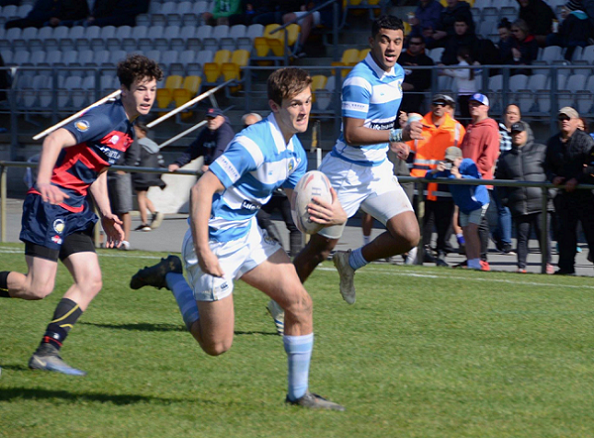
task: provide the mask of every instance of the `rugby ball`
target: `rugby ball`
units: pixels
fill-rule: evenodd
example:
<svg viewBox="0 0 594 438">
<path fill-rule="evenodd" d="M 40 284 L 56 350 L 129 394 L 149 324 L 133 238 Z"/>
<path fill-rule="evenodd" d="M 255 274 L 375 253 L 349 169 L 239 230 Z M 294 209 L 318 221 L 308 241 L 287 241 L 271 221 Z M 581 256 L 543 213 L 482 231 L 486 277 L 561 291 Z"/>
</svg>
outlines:
<svg viewBox="0 0 594 438">
<path fill-rule="evenodd" d="M 332 203 L 332 196 L 330 191 L 331 185 L 326 175 L 319 171 L 314 170 L 306 173 L 298 182 L 293 191 L 291 199 L 291 210 L 292 218 L 296 226 L 302 233 L 311 234 L 316 234 L 325 226 L 311 221 L 307 206 L 313 202 L 313 197 L 316 196 L 329 203 Z"/>
</svg>

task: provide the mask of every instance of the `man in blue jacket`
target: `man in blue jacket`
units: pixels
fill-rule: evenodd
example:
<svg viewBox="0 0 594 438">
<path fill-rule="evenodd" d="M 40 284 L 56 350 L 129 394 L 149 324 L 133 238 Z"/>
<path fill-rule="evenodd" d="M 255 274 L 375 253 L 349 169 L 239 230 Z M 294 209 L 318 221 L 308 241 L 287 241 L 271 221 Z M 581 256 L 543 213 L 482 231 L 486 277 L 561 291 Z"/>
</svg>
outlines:
<svg viewBox="0 0 594 438">
<path fill-rule="evenodd" d="M 455 203 L 459 208 L 459 221 L 464 234 L 468 268 L 480 270 L 482 268 L 480 258 L 481 244 L 478 232 L 478 228 L 485 215 L 489 205 L 489 195 L 487 189 L 484 185 L 475 186 L 469 185 L 450 184 L 449 189 Z M 435 169 L 428 171 L 426 175 L 427 179 L 441 178 L 456 179 L 481 179 L 481 175 L 475 162 L 471 159 L 462 157 L 462 152 L 460 148 L 453 146 L 446 148 L 444 161 L 440 162 Z"/>
</svg>

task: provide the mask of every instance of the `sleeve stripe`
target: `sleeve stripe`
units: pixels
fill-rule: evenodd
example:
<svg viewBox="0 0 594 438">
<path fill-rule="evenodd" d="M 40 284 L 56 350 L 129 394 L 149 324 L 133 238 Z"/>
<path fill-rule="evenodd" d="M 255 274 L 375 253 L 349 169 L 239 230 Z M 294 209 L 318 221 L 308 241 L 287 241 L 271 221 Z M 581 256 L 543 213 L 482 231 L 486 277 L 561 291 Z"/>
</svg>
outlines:
<svg viewBox="0 0 594 438">
<path fill-rule="evenodd" d="M 359 76 L 348 76 L 343 85 L 343 88 L 349 86 L 355 86 L 363 88 L 370 93 L 372 92 L 372 87 L 368 80 L 365 79 Z"/>
<path fill-rule="evenodd" d="M 264 157 L 262 151 L 258 145 L 255 141 L 245 136 L 239 136 L 233 141 L 244 147 L 253 159 L 257 168 L 264 162 Z"/>
</svg>

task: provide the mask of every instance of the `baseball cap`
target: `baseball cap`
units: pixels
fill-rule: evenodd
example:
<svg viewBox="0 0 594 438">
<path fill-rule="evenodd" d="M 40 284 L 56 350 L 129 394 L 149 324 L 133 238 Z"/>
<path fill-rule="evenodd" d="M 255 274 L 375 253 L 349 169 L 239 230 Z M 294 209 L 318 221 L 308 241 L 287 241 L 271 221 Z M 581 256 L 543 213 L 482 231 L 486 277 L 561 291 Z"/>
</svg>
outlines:
<svg viewBox="0 0 594 438">
<path fill-rule="evenodd" d="M 206 117 L 212 117 L 212 118 L 223 115 L 223 112 L 218 108 L 211 108 L 207 110 Z"/>
<path fill-rule="evenodd" d="M 444 159 L 449 161 L 453 161 L 458 158 L 462 158 L 462 153 L 461 149 L 455 146 L 451 146 L 446 149 Z"/>
<path fill-rule="evenodd" d="M 512 124 L 511 128 L 511 132 L 522 132 L 527 130 L 527 127 L 525 122 L 520 121 L 513 124 Z"/>
<path fill-rule="evenodd" d="M 443 94 L 437 94 L 433 96 L 432 101 L 433 102 L 443 102 L 448 105 L 452 106 L 456 104 L 453 98 L 447 95 Z"/>
<path fill-rule="evenodd" d="M 571 119 L 572 118 L 579 118 L 579 114 L 574 108 L 570 107 L 564 107 L 559 110 L 558 115 L 565 115 Z"/>
<path fill-rule="evenodd" d="M 470 101 L 476 101 L 486 106 L 489 106 L 489 101 L 488 97 L 480 93 L 474 93 L 469 100 Z"/>
</svg>

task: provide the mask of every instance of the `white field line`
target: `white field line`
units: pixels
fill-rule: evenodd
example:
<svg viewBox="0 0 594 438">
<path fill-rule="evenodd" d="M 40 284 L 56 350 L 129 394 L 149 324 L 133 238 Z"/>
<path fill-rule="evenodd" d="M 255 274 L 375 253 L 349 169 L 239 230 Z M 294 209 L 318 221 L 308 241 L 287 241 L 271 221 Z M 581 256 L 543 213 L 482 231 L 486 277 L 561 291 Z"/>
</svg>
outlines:
<svg viewBox="0 0 594 438">
<path fill-rule="evenodd" d="M 594 286 L 584 285 L 555 284 L 543 282 L 534 282 L 500 279 L 490 278 L 468 277 L 447 275 L 447 279 L 483 282 L 492 282 L 517 285 L 555 287 L 561 287 L 581 289 L 594 289 Z M 365 269 L 364 273 L 369 273 L 403 277 L 413 277 L 433 279 L 443 279 L 444 276 L 433 274 L 426 274 L 414 272 L 404 271 L 400 269 L 392 271 L 381 270 L 370 267 Z M 125 258 L 136 259 L 149 259 L 158 260 L 162 257 L 157 256 L 139 255 L 123 252 L 114 252 L 113 254 L 99 253 L 99 257 Z M 24 254 L 24 251 L 8 247 L 0 247 L 0 253 L 9 254 Z M 324 267 L 318 267 L 317 270 L 336 272 L 336 268 Z"/>
<path fill-rule="evenodd" d="M 381 274 L 391 276 L 410 277 L 414 277 L 434 279 L 441 279 L 445 278 L 455 280 L 473 281 L 482 282 L 493 282 L 517 285 L 555 287 L 561 287 L 581 289 L 594 289 L 594 286 L 582 285 L 572 285 L 556 283 L 555 284 L 542 282 L 533 282 L 512 280 L 471 277 L 467 277 L 448 275 L 446 277 L 433 274 L 425 274 L 413 272 L 408 272 L 400 270 L 390 271 L 380 270 L 367 267 L 363 273 Z M 337 272 L 335 268 L 318 267 L 317 270 L 330 271 Z"/>
</svg>

